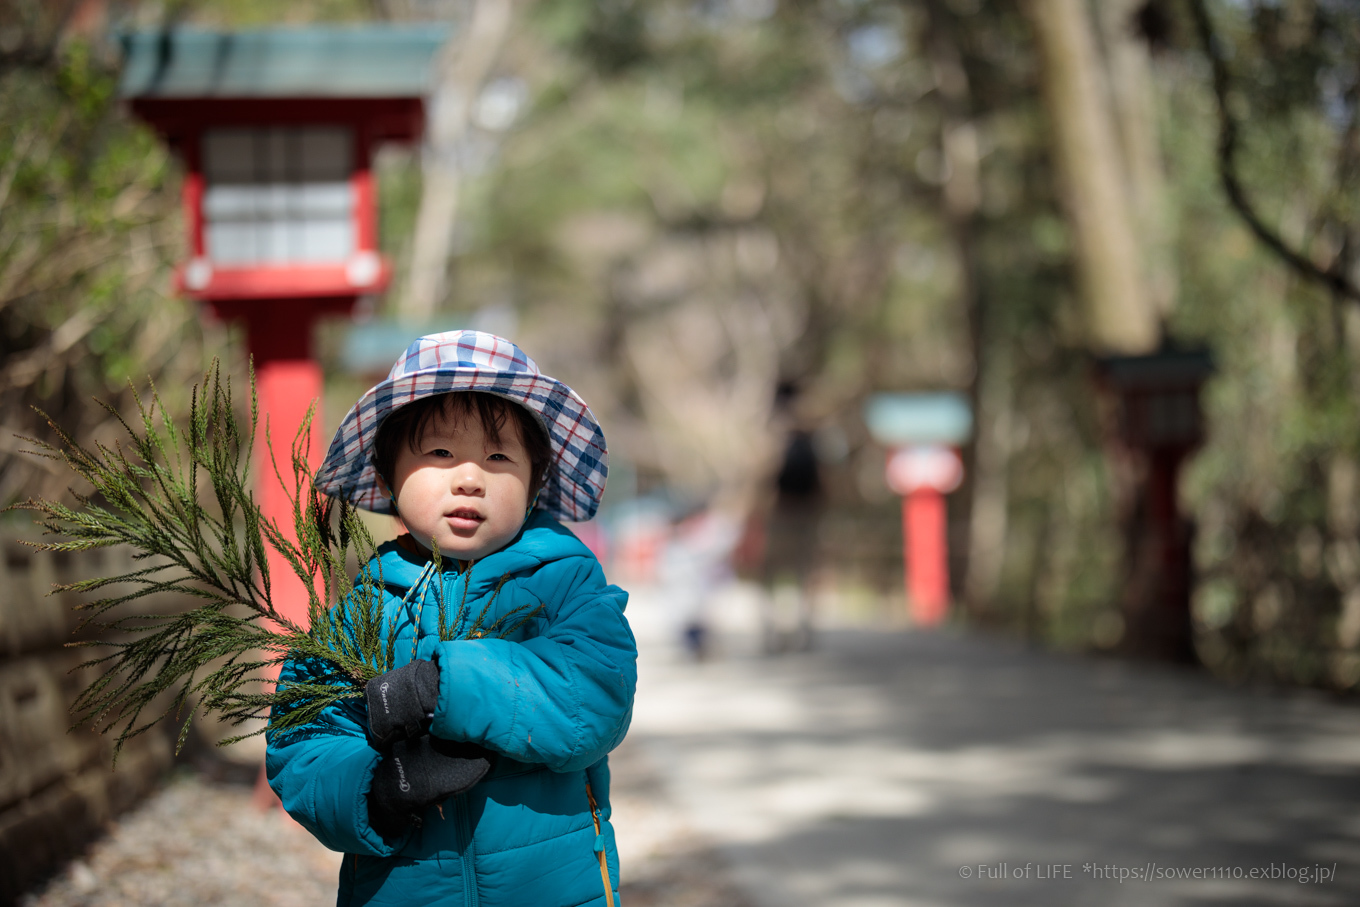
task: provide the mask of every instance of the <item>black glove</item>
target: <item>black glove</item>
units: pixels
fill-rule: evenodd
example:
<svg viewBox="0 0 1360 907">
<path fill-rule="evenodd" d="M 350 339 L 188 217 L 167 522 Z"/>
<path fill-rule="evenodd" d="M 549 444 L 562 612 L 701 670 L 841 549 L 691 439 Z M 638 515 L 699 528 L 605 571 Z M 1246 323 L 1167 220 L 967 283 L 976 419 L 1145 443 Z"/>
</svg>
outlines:
<svg viewBox="0 0 1360 907">
<path fill-rule="evenodd" d="M 476 744 L 448 741 L 433 735 L 395 741 L 375 770 L 368 798 L 370 825 L 386 839 L 396 838 L 413 823 L 418 825 L 425 810 L 430 806 L 471 788 L 486 774 L 495 758 L 493 753 Z"/>
<path fill-rule="evenodd" d="M 416 660 L 407 665 L 374 678 L 366 685 L 366 696 L 370 739 L 375 748 L 383 750 L 397 740 L 416 737 L 427 731 L 438 700 L 439 670 L 434 661 Z"/>
</svg>

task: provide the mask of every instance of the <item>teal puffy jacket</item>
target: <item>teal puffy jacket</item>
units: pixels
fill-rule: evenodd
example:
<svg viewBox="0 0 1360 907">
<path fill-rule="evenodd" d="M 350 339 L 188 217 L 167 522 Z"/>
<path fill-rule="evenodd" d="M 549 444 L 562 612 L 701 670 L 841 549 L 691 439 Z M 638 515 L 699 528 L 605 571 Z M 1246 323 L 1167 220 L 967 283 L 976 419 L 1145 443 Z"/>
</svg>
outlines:
<svg viewBox="0 0 1360 907">
<path fill-rule="evenodd" d="M 369 827 L 366 796 L 380 755 L 365 740 L 366 715 L 362 698 L 328 710 L 314 724 L 286 733 L 270 732 L 266 761 L 268 779 L 288 813 L 331 849 L 344 852 L 338 900 L 339 905 L 465 905 L 469 907 L 571 907 L 617 903 L 618 863 L 610 824 L 608 754 L 623 738 L 629 725 L 636 680 L 636 645 L 623 614 L 627 593 L 606 583 L 601 567 L 588 548 L 553 518 L 535 511 L 515 541 L 459 574 L 452 566 L 436 576 L 432 565 L 393 542 L 382 546 L 368 568 L 381 577 L 385 615 L 395 619 L 395 668 L 417 657 L 438 661 L 441 690 L 431 732 L 446 739 L 479 743 L 501 756 L 482 783 L 426 812 L 422 825 L 390 844 Z M 454 641 L 439 640 L 437 603 L 442 593 L 450 620 L 462 609 Z M 279 684 L 307 680 L 306 662 L 286 662 Z M 495 637 L 541 603 L 545 608 L 506 638 Z M 477 626 L 490 627 L 507 614 L 494 632 L 478 639 Z"/>
</svg>

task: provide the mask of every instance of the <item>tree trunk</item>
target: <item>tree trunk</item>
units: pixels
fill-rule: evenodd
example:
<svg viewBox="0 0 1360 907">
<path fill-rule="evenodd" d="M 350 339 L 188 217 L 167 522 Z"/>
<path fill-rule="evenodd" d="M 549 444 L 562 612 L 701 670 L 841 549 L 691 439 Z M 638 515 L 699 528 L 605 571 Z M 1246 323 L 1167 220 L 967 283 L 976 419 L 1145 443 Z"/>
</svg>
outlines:
<svg viewBox="0 0 1360 907">
<path fill-rule="evenodd" d="M 420 323 L 430 319 L 446 296 L 448 264 L 454 242 L 462 177 L 461 154 L 474 103 L 505 42 L 512 19 L 513 0 L 476 0 L 463 39 L 448 43 L 440 60 L 441 80 L 430 103 L 426 146 L 424 150 L 422 196 L 414 233 L 407 289 L 399 298 L 398 315 Z"/>
<path fill-rule="evenodd" d="M 1102 0 L 1095 6 L 1108 72 L 1111 102 L 1118 129 L 1133 222 L 1140 242 L 1149 301 L 1158 317 L 1164 320 L 1175 306 L 1177 283 L 1173 251 L 1173 226 L 1167 209 L 1166 182 L 1158 138 L 1156 85 L 1151 69 L 1151 59 L 1147 43 L 1135 30 L 1134 16 L 1145 0 Z"/>
<path fill-rule="evenodd" d="M 1139 244 L 1122 165 L 1120 143 L 1108 100 L 1105 73 L 1099 61 L 1089 13 L 1083 0 L 1030 0 L 1026 9 L 1034 28 L 1042 63 L 1045 101 L 1053 134 L 1052 140 L 1071 228 L 1084 303 L 1089 344 L 1097 352 L 1133 354 L 1152 350 L 1158 344 L 1159 324 L 1146 287 Z"/>
<path fill-rule="evenodd" d="M 994 323 L 998 313 L 990 310 L 982 294 L 977 251 L 978 211 L 981 202 L 980 155 L 976 127 L 970 118 L 971 86 L 947 15 L 935 2 L 925 4 L 930 16 L 929 51 L 936 85 L 942 100 L 941 143 L 948 176 L 943 187 L 943 211 L 958 259 L 961 274 L 960 301 L 967 312 L 975 367 L 970 397 L 974 413 L 974 438 L 964 453 L 969 482 L 967 488 L 968 534 L 963 566 L 962 595 L 964 607 L 977 616 L 988 610 L 996 594 L 1007 544 L 1011 358 L 1007 337 Z"/>
<path fill-rule="evenodd" d="M 998 591 L 1006 553 L 1008 532 L 1009 474 L 1014 397 L 1013 355 L 1006 342 L 993 340 L 987 347 L 991 360 L 978 383 L 973 464 L 973 486 L 969 523 L 968 559 L 963 588 L 964 600 L 970 609 L 980 616 L 990 609 Z"/>
</svg>

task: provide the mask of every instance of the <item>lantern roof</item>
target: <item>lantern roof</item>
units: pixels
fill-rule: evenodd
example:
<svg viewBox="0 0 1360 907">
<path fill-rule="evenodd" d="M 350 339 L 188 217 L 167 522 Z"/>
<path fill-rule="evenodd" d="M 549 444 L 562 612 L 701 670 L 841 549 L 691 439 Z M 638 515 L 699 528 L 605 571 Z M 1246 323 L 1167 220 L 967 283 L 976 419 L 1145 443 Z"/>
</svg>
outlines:
<svg viewBox="0 0 1360 907">
<path fill-rule="evenodd" d="M 868 398 L 864 408 L 864 419 L 872 437 L 880 443 L 894 446 L 906 444 L 933 444 L 954 445 L 966 443 L 972 434 L 973 418 L 970 404 L 963 394 L 948 391 L 908 393 L 877 393 Z"/>
<path fill-rule="evenodd" d="M 449 26 L 438 22 L 413 25 L 294 27 L 228 32 L 183 28 L 122 34 L 124 69 L 118 93 L 126 99 L 249 98 L 421 98 L 431 91 L 435 77 L 435 56 L 450 34 Z"/>
<path fill-rule="evenodd" d="M 1198 388 L 1215 372 L 1213 357 L 1207 349 L 1198 347 L 1179 347 L 1165 342 L 1156 352 L 1143 355 L 1099 357 L 1096 362 L 1098 372 L 1117 390 L 1137 392 Z"/>
</svg>

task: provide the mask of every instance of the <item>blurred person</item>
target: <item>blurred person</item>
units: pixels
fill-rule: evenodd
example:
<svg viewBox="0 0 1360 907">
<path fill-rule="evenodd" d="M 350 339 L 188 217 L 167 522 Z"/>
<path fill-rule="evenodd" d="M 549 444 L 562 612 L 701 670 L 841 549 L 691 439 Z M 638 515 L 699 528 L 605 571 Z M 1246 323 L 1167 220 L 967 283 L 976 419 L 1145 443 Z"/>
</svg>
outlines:
<svg viewBox="0 0 1360 907">
<path fill-rule="evenodd" d="M 734 519 L 706 503 L 679 515 L 662 563 L 662 578 L 674 613 L 678 618 L 682 645 L 689 656 L 699 662 L 712 655 L 712 625 L 710 606 L 715 593 L 733 578 L 732 556 L 741 528 Z"/>
<path fill-rule="evenodd" d="M 346 416 L 316 477 L 317 488 L 356 506 L 398 517 L 407 533 L 381 546 L 364 569 L 377 585 L 394 668 L 369 682 L 364 698 L 329 707 L 301 729 L 269 732 L 266 765 L 269 782 L 290 814 L 330 849 L 344 852 L 338 903 L 374 905 L 479 904 L 485 907 L 570 907 L 617 904 L 618 858 L 610 821 L 608 754 L 628 730 L 636 681 L 636 646 L 623 612 L 628 595 L 606 581 L 595 555 L 557 520 L 588 520 L 598 508 L 606 477 L 605 439 L 590 409 L 569 387 L 545 375 L 514 343 L 476 331 L 452 331 L 419 338 Z M 295 658 L 284 664 L 278 684 L 306 684 L 319 667 Z"/>
<path fill-rule="evenodd" d="M 776 394 L 775 416 L 792 424 L 787 432 L 779 469 L 773 479 L 773 497 L 766 528 L 762 577 L 766 590 L 762 607 L 762 645 L 765 652 L 771 654 L 787 651 L 805 651 L 813 645 L 815 613 L 811 584 L 820 562 L 819 530 L 824 501 L 822 476 L 813 431 L 794 421 L 798 390 L 792 382 L 781 382 Z"/>
</svg>

